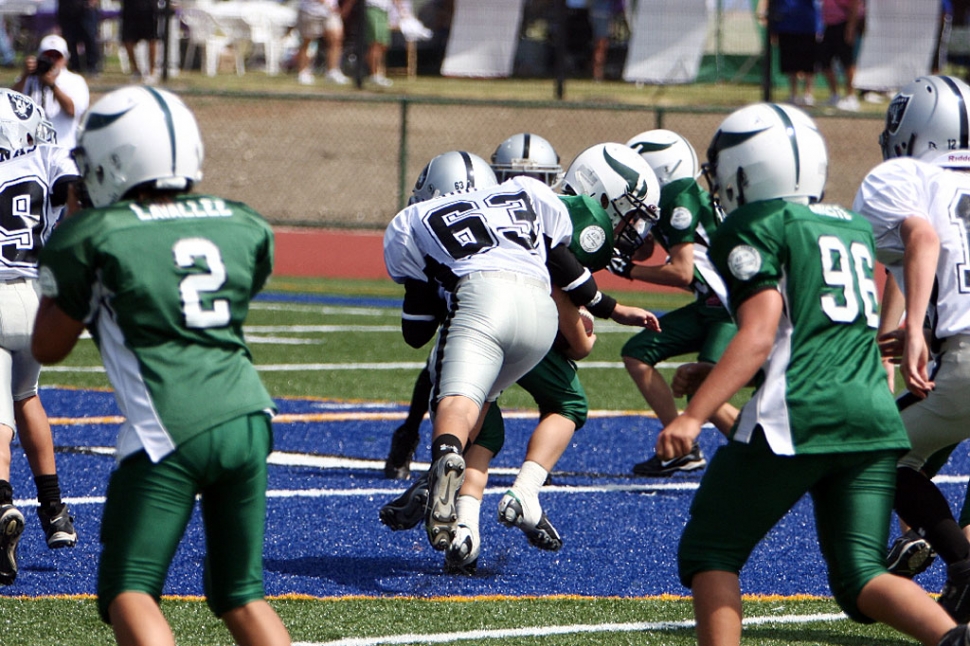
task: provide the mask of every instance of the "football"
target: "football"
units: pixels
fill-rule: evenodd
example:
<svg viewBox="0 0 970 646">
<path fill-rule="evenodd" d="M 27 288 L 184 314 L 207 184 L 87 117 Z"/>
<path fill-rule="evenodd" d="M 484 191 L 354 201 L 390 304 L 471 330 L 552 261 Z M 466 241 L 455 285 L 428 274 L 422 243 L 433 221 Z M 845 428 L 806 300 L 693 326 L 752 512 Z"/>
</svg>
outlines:
<svg viewBox="0 0 970 646">
<path fill-rule="evenodd" d="M 594 317 L 585 307 L 579 306 L 579 313 L 585 329 L 587 336 L 592 336 L 593 332 L 594 324 Z"/>
</svg>

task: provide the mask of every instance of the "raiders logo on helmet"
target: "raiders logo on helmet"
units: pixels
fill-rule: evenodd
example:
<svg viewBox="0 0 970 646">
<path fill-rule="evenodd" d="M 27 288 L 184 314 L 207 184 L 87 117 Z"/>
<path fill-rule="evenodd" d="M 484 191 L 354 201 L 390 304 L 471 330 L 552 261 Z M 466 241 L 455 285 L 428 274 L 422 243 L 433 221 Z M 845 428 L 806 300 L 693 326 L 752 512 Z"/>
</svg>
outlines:
<svg viewBox="0 0 970 646">
<path fill-rule="evenodd" d="M 901 124 L 908 105 L 912 97 L 909 95 L 898 94 L 891 102 L 887 109 L 886 124 L 886 130 L 891 134 L 896 134 Z"/>
<path fill-rule="evenodd" d="M 12 93 L 7 93 L 7 96 L 14 114 L 20 119 L 24 121 L 28 120 L 32 115 L 34 108 L 33 103 L 25 99 L 23 95 Z"/>
</svg>

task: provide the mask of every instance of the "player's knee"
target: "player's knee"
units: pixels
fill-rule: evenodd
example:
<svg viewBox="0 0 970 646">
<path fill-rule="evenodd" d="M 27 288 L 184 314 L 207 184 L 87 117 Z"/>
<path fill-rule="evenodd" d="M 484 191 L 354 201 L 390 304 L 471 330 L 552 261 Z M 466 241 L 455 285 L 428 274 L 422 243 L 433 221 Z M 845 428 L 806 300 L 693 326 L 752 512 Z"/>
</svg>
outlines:
<svg viewBox="0 0 970 646">
<path fill-rule="evenodd" d="M 575 430 L 582 428 L 587 420 L 589 410 L 588 401 L 585 397 L 581 399 L 578 398 L 564 403 L 560 410 L 555 412 L 570 421 L 575 425 Z"/>
</svg>

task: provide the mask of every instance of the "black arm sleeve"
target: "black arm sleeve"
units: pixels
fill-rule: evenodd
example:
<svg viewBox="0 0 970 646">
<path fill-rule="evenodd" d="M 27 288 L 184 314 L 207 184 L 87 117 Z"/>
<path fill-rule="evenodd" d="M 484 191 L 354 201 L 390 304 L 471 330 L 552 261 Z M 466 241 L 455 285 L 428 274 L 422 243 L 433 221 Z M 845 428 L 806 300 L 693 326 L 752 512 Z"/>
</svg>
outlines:
<svg viewBox="0 0 970 646">
<path fill-rule="evenodd" d="M 616 306 L 616 300 L 610 296 L 600 292 L 592 274 L 586 267 L 582 265 L 573 253 L 565 244 L 548 249 L 547 264 L 552 282 L 563 290 L 577 307 L 583 306 L 596 317 L 603 318 L 609 318 Z"/>
<path fill-rule="evenodd" d="M 402 333 L 407 344 L 412 347 L 418 348 L 424 345 L 433 338 L 445 314 L 445 303 L 439 296 L 437 288 L 432 283 L 408 279 L 405 283 L 405 294 L 402 312 Z"/>
<path fill-rule="evenodd" d="M 79 181 L 81 178 L 75 175 L 67 175 L 57 179 L 52 187 L 50 195 L 51 205 L 55 207 L 63 206 L 67 203 L 68 187 L 71 183 Z"/>
</svg>

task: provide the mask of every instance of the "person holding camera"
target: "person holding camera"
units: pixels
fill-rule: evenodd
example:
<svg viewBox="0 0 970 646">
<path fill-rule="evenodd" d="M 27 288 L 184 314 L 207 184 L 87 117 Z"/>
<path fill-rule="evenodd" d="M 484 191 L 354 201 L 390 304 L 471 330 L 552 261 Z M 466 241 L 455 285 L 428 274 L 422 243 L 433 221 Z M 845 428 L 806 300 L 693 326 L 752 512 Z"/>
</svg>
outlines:
<svg viewBox="0 0 970 646">
<path fill-rule="evenodd" d="M 58 144 L 73 149 L 76 144 L 76 129 L 90 102 L 89 88 L 84 77 L 68 70 L 69 52 L 65 39 L 55 34 L 50 34 L 41 40 L 37 55 L 25 57 L 23 72 L 12 85 L 13 90 L 29 96 L 34 102 L 42 107 L 55 129 Z"/>
</svg>

